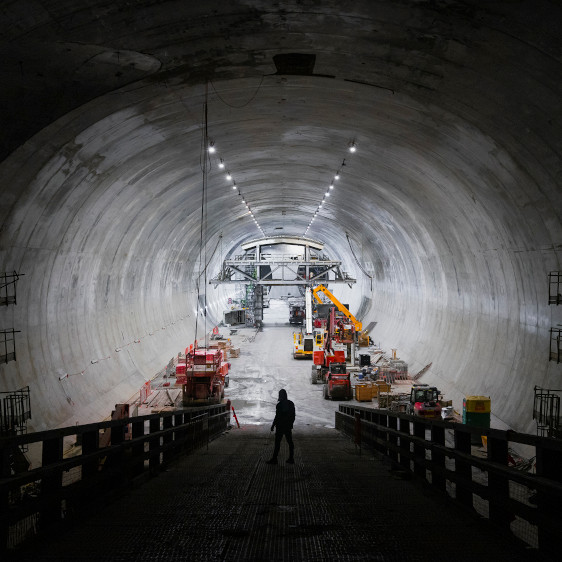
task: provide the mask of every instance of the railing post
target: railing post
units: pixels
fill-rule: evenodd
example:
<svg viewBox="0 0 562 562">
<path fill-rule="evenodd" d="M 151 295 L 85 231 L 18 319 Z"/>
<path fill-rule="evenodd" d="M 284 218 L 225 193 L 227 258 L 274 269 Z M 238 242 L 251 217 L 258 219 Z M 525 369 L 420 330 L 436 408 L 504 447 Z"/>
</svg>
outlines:
<svg viewBox="0 0 562 562">
<path fill-rule="evenodd" d="M 7 485 L 0 487 L 0 553 L 4 552 L 7 548 L 9 521 L 9 488 Z M 11 472 L 12 446 L 9 445 L 0 447 L 0 478 L 4 479 L 11 476 Z"/>
<path fill-rule="evenodd" d="M 41 497 L 42 501 L 41 520 L 49 524 L 56 523 L 62 519 L 62 506 L 60 493 L 62 486 L 62 469 L 56 466 L 51 473 L 43 476 L 41 480 Z M 63 457 L 63 438 L 59 436 L 42 441 L 42 467 L 47 468 L 51 465 L 55 465 L 61 462 Z"/>
<path fill-rule="evenodd" d="M 426 474 L 425 462 L 426 452 L 425 447 L 414 443 L 414 473 L 417 475 L 425 478 Z M 415 437 L 425 440 L 425 436 L 426 426 L 424 422 L 420 420 L 415 420 L 413 423 L 413 433 Z"/>
<path fill-rule="evenodd" d="M 539 490 L 537 494 L 537 509 L 542 517 L 538 523 L 538 529 L 539 549 L 541 553 L 552 556 L 559 555 L 560 549 L 560 527 L 554 523 L 560 519 L 560 498 L 543 492 Z M 546 478 L 562 483 L 562 472 L 560 468 L 562 465 L 562 452 L 559 447 L 553 444 L 552 449 L 549 442 L 554 440 L 542 438 L 537 440 L 536 451 L 536 467 L 537 475 Z"/>
<path fill-rule="evenodd" d="M 359 412 L 355 412 L 354 417 L 354 443 L 359 449 L 361 452 L 361 417 Z"/>
<path fill-rule="evenodd" d="M 132 477 L 135 477 L 143 473 L 144 467 L 144 440 L 143 442 L 132 445 L 132 450 L 130 468 Z M 140 421 L 136 421 L 132 422 L 132 439 L 140 438 L 144 436 L 144 420 Z"/>
<path fill-rule="evenodd" d="M 122 447 L 121 449 L 111 450 L 108 456 L 109 466 L 112 470 L 111 471 L 114 486 L 118 487 L 126 473 L 124 462 L 124 451 Z M 128 424 L 128 418 L 118 420 L 119 424 L 117 426 L 113 425 L 111 429 L 111 437 L 110 446 L 123 445 L 125 438 L 125 429 Z"/>
<path fill-rule="evenodd" d="M 163 455 L 163 464 L 165 465 L 169 463 L 173 457 L 174 453 L 173 449 L 168 449 L 164 448 Z M 172 415 L 168 415 L 163 418 L 163 429 L 171 429 L 173 426 L 173 420 Z M 165 446 L 172 443 L 173 439 L 173 433 L 171 432 L 163 435 L 163 445 Z"/>
<path fill-rule="evenodd" d="M 455 429 L 455 449 L 459 452 L 469 455 L 471 454 L 471 433 L 468 431 L 463 431 L 459 429 Z M 473 504 L 472 491 L 471 486 L 461 481 L 457 481 L 455 486 L 456 492 L 456 500 L 463 505 L 472 508 Z M 455 472 L 458 477 L 468 482 L 472 482 L 472 468 L 470 462 L 465 461 L 457 458 L 455 461 Z"/>
<path fill-rule="evenodd" d="M 506 506 L 509 502 L 509 479 L 504 476 L 488 471 L 488 478 L 489 502 L 489 516 L 490 520 L 504 529 L 509 531 L 511 520 L 511 514 L 507 511 Z M 508 453 L 508 443 L 506 438 L 502 439 L 489 435 L 487 441 L 488 460 L 502 465 L 507 467 Z"/>
<path fill-rule="evenodd" d="M 409 419 L 402 417 L 398 418 L 399 422 L 399 432 L 405 436 L 400 438 L 400 465 L 408 470 L 411 470 L 410 463 L 410 443 L 411 445 L 410 436 L 410 424 Z"/>
<path fill-rule="evenodd" d="M 398 430 L 398 418 L 390 413 L 387 416 L 387 426 L 391 429 Z M 398 442 L 398 437 L 394 434 L 388 433 L 388 443 L 392 445 L 397 446 Z M 388 449 L 388 455 L 393 461 L 398 461 L 398 452 L 392 449 Z"/>
<path fill-rule="evenodd" d="M 158 473 L 160 464 L 160 437 L 152 435 L 160 431 L 160 417 L 156 416 L 150 419 L 149 424 L 149 431 L 150 435 L 149 442 L 149 472 L 153 475 Z"/>
<path fill-rule="evenodd" d="M 433 485 L 441 491 L 446 491 L 446 477 L 444 473 L 446 456 L 442 451 L 438 450 L 432 449 L 431 456 L 433 465 L 435 466 L 436 470 L 432 470 L 431 477 Z M 445 428 L 437 425 L 432 425 L 431 430 L 431 439 L 434 444 L 444 446 L 445 444 Z"/>
<path fill-rule="evenodd" d="M 174 432 L 174 445 L 173 449 L 175 455 L 179 455 L 181 452 L 181 442 L 185 435 L 185 429 L 183 426 L 183 414 L 174 414 L 173 418 Z"/>
<path fill-rule="evenodd" d="M 381 444 L 376 441 L 378 439 L 385 440 L 387 433 L 379 429 L 380 424 L 386 426 L 386 416 L 379 413 L 375 413 L 374 416 L 374 420 L 373 420 L 376 425 L 373 434 L 374 440 L 375 438 L 374 445 L 375 449 L 382 454 L 386 454 L 387 452 L 385 445 Z"/>
<path fill-rule="evenodd" d="M 97 427 L 91 431 L 87 431 L 81 434 L 82 446 L 82 455 L 84 456 L 98 451 L 99 445 L 99 430 Z M 82 480 L 87 480 L 93 477 L 97 474 L 99 462 L 98 458 L 83 462 L 82 467 Z"/>
</svg>

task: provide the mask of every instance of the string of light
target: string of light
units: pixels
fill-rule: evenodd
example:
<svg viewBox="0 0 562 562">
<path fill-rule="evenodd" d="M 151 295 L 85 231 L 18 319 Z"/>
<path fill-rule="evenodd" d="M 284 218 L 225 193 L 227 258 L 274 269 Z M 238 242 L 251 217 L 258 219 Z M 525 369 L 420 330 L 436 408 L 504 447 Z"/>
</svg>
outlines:
<svg viewBox="0 0 562 562">
<path fill-rule="evenodd" d="M 258 221 L 251 207 L 248 202 L 246 197 L 236 183 L 230 170 L 226 166 L 224 159 L 218 156 L 214 141 L 209 141 L 208 152 L 216 158 L 218 163 L 218 168 L 224 172 L 226 180 L 231 183 L 232 189 L 240 199 L 245 208 L 245 213 L 250 215 L 251 218 L 264 237 L 265 237 L 265 233 Z"/>
<path fill-rule="evenodd" d="M 314 213 L 312 218 L 309 223 L 303 235 L 305 237 L 312 226 L 316 218 L 320 213 L 325 203 L 330 196 L 335 187 L 335 185 L 340 179 L 343 169 L 346 165 L 346 160 L 345 157 L 337 170 L 334 175 L 328 187 L 325 192 L 321 201 Z M 353 154 L 356 152 L 357 148 L 355 140 L 351 140 L 348 145 L 348 149 L 351 154 Z"/>
</svg>

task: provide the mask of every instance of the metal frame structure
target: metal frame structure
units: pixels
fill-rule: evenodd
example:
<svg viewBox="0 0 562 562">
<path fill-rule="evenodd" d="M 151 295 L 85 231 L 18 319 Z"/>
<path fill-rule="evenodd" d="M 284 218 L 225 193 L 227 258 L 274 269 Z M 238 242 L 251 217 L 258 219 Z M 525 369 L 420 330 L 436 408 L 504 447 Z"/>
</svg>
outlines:
<svg viewBox="0 0 562 562">
<path fill-rule="evenodd" d="M 562 390 L 546 389 L 536 386 L 535 385 L 534 390 L 533 419 L 537 422 L 537 435 L 547 437 L 560 437 L 560 426 L 561 422 L 560 415 L 560 396 L 559 394 Z"/>
<path fill-rule="evenodd" d="M 0 351 L 0 362 L 7 363 L 10 361 L 16 361 L 15 338 L 15 334 L 20 332 L 20 330 L 8 329 L 6 330 L 0 330 L 0 349 L 3 345 L 3 351 L 4 352 Z"/>
<path fill-rule="evenodd" d="M 233 259 L 224 260 L 220 271 L 208 283 L 215 285 L 226 283 L 236 283 L 272 286 L 311 286 L 317 282 L 346 283 L 350 286 L 357 281 L 341 269 L 341 261 L 326 259 L 322 252 L 324 243 L 305 238 L 281 236 L 283 237 L 269 237 L 251 241 L 242 245 L 245 254 L 238 255 Z M 274 255 L 263 253 L 263 247 L 282 244 L 292 245 L 302 247 L 302 251 L 294 254 Z M 274 274 L 280 274 L 280 278 L 274 279 Z"/>
<path fill-rule="evenodd" d="M 550 346 L 549 361 L 555 361 L 558 363 L 562 362 L 562 329 L 558 328 L 550 328 Z"/>
<path fill-rule="evenodd" d="M 15 270 L 11 273 L 0 273 L 0 306 L 7 306 L 11 304 L 17 304 L 17 295 L 16 291 L 17 287 L 17 282 L 22 274 L 18 274 Z"/>
<path fill-rule="evenodd" d="M 4 436 L 9 435 L 18 435 L 26 432 L 26 424 L 27 420 L 31 419 L 30 394 L 29 385 L 19 390 L 7 392 L 0 392 L 3 397 L 0 401 L 0 435 Z"/>
<path fill-rule="evenodd" d="M 558 271 L 550 271 L 549 274 L 549 304 L 553 304 L 558 305 L 562 304 L 562 272 Z"/>
</svg>

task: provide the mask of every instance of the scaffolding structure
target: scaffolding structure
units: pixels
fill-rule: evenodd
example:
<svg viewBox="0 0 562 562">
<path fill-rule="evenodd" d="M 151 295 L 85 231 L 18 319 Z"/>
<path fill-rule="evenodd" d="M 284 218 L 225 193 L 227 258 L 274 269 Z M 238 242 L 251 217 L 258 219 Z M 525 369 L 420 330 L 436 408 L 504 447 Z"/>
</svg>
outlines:
<svg viewBox="0 0 562 562">
<path fill-rule="evenodd" d="M 562 272 L 558 271 L 550 271 L 549 274 L 549 304 L 553 304 L 558 305 L 562 304 Z"/>
<path fill-rule="evenodd" d="M 5 330 L 0 330 L 0 363 L 7 363 L 10 361 L 16 361 L 15 334 L 20 332 L 21 330 L 7 329 Z"/>
<path fill-rule="evenodd" d="M 562 329 L 558 328 L 550 328 L 550 348 L 549 361 L 555 361 L 558 363 L 562 362 L 562 348 L 561 344 L 562 334 Z"/>
<path fill-rule="evenodd" d="M 0 274 L 0 306 L 7 306 L 13 304 L 17 304 L 17 282 L 22 275 L 14 271 L 10 273 L 4 272 Z"/>
<path fill-rule="evenodd" d="M 0 436 L 4 437 L 12 435 L 19 435 L 27 433 L 27 422 L 31 417 L 30 392 L 29 385 L 16 391 L 0 392 Z M 20 448 L 24 453 L 27 448 Z"/>
<path fill-rule="evenodd" d="M 562 438 L 560 411 L 560 394 L 561 390 L 547 389 L 535 386 L 534 391 L 533 419 L 537 422 L 537 436 L 548 437 Z"/>
</svg>

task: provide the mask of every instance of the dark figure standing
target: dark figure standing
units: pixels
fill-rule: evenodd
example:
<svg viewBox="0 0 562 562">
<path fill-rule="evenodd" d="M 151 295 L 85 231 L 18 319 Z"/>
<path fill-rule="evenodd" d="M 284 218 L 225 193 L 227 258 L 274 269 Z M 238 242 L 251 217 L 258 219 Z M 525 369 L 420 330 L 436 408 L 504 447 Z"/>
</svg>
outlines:
<svg viewBox="0 0 562 562">
<path fill-rule="evenodd" d="M 275 446 L 272 458 L 265 463 L 270 464 L 277 464 L 277 458 L 283 436 L 285 437 L 289 447 L 289 458 L 286 463 L 294 464 L 294 446 L 292 438 L 292 431 L 295 418 L 295 407 L 293 402 L 288 400 L 286 390 L 282 389 L 279 392 L 278 402 L 276 406 L 276 414 L 271 427 L 272 432 L 276 427 Z"/>
</svg>

